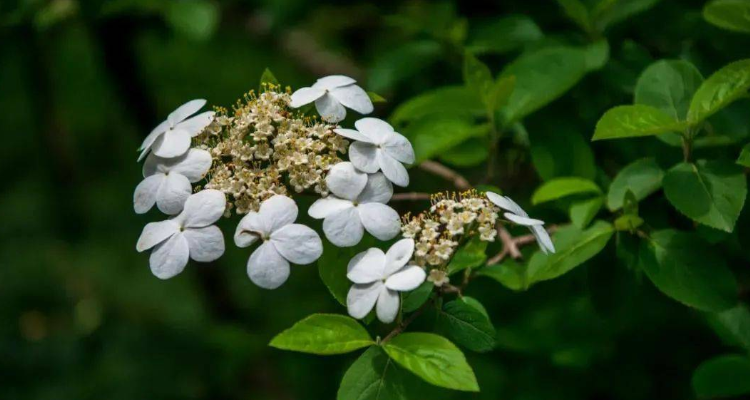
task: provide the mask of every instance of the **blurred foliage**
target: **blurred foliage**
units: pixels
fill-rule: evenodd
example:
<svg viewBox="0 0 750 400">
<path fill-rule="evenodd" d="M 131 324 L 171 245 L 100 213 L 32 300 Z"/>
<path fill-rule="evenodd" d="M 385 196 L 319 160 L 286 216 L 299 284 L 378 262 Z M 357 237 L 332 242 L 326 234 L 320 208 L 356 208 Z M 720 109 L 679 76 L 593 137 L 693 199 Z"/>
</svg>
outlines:
<svg viewBox="0 0 750 400">
<path fill-rule="evenodd" d="M 495 279 L 516 290 L 558 275 L 571 267 L 565 262 L 543 264 L 540 254 L 523 254 L 533 265 L 556 266 L 526 277 L 512 260 L 484 272 L 467 294 L 481 300 L 495 328 L 495 351 L 467 355 L 483 391 L 474 395 L 424 388 L 422 398 L 531 399 L 679 399 L 738 395 L 747 391 L 748 365 L 750 318 L 747 308 L 750 279 L 750 217 L 743 211 L 732 234 L 702 226 L 695 231 L 727 260 L 725 265 L 699 264 L 704 253 L 683 242 L 697 254 L 684 253 L 707 276 L 735 274 L 742 304 L 714 315 L 693 310 L 663 295 L 645 277 L 665 271 L 639 270 L 625 248 L 639 248 L 627 232 L 637 218 L 655 229 L 694 228 L 694 223 L 670 207 L 662 197 L 630 207 L 660 188 L 647 181 L 630 193 L 621 187 L 626 171 L 645 169 L 658 176 L 683 158 L 667 139 L 589 142 L 598 118 L 613 106 L 633 103 L 639 76 L 655 60 L 686 60 L 707 76 L 732 61 L 750 57 L 746 4 L 740 1 L 568 0 L 558 2 L 504 1 L 383 2 L 278 0 L 239 1 L 181 0 L 13 0 L 0 2 L 0 103 L 4 135 L 0 161 L 7 175 L 0 199 L 3 211 L 0 280 L 0 399 L 332 399 L 354 356 L 318 357 L 280 351 L 267 346 L 273 335 L 314 312 L 343 313 L 314 266 L 301 266 L 286 285 L 273 292 L 254 287 L 244 274 L 248 253 L 229 245 L 223 259 L 208 265 L 192 264 L 178 278 L 161 282 L 148 271 L 147 255 L 135 253 L 134 245 L 143 225 L 156 216 L 134 216 L 130 198 L 141 173 L 134 150 L 158 120 L 187 99 L 205 97 L 211 104 L 228 106 L 257 84 L 266 67 L 283 83 L 297 88 L 334 71 L 351 75 L 388 101 L 377 103 L 375 115 L 386 116 L 409 137 L 422 159 L 438 157 L 474 181 L 495 185 L 518 198 L 528 198 L 545 181 L 546 195 L 580 205 L 562 237 L 590 237 L 589 246 L 607 246 L 602 250 L 562 248 L 586 263 L 558 279 L 518 291 L 498 287 Z M 694 144 L 699 155 L 735 160 L 721 144 L 748 141 L 747 100 L 718 113 L 710 124 L 721 140 Z M 474 88 L 498 102 L 488 110 L 463 87 L 466 51 L 486 64 Z M 589 222 L 603 208 L 601 191 L 611 184 L 619 195 L 606 206 L 630 218 L 619 223 Z M 549 221 L 568 220 L 568 208 L 537 196 L 535 214 Z M 413 168 L 411 191 L 444 191 L 446 183 Z M 679 301 L 703 303 L 684 287 L 660 288 Z M 483 161 L 496 154 L 496 175 L 488 177 Z M 508 75 L 516 77 L 509 101 L 502 93 Z M 399 203 L 400 212 L 421 210 L 426 204 Z M 384 356 L 376 347 L 366 354 L 379 364 Z M 499 148 L 488 148 L 485 138 L 498 134 Z M 661 230 L 659 240 L 674 236 L 674 231 Z M 448 312 L 467 306 L 455 303 Z"/>
</svg>

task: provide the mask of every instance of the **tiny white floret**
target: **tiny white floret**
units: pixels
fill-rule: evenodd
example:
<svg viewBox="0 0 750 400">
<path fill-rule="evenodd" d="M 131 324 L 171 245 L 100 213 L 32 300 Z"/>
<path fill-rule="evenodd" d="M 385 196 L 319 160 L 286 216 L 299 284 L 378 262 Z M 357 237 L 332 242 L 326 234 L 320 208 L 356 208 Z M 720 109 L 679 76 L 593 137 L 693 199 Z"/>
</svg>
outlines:
<svg viewBox="0 0 750 400">
<path fill-rule="evenodd" d="M 156 155 L 163 158 L 171 158 L 181 156 L 187 152 L 190 147 L 192 137 L 196 136 L 202 132 L 204 128 L 210 124 L 213 119 L 214 113 L 213 111 L 204 112 L 187 119 L 201 109 L 206 104 L 206 100 L 200 99 L 195 99 L 184 104 L 168 115 L 167 120 L 158 125 L 145 139 L 139 149 L 141 152 L 138 161 L 140 161 L 151 151 Z"/>
<path fill-rule="evenodd" d="M 491 192 L 486 192 L 487 198 L 493 203 L 505 211 L 504 217 L 517 224 L 528 227 L 536 239 L 541 249 L 544 253 L 554 253 L 555 249 L 549 234 L 544 227 L 544 221 L 530 218 L 526 212 L 516 203 L 508 197 Z"/>
<path fill-rule="evenodd" d="M 335 123 L 343 120 L 346 115 L 345 106 L 362 114 L 368 114 L 373 111 L 373 104 L 366 92 L 360 87 L 356 85 L 355 79 L 340 75 L 333 75 L 319 79 L 310 87 L 302 88 L 292 93 L 290 107 L 298 108 L 314 101 L 316 108 L 322 119 L 328 122 Z"/>
<path fill-rule="evenodd" d="M 377 248 L 371 248 L 364 252 L 357 254 L 349 263 L 347 269 L 347 278 L 354 283 L 348 292 L 347 301 L 348 313 L 353 317 L 359 319 L 364 318 L 375 306 L 378 319 L 386 324 L 393 321 L 398 313 L 400 302 L 399 292 L 412 291 L 423 283 L 427 275 L 423 268 L 415 265 L 406 265 L 411 258 L 414 250 L 414 239 L 402 239 L 394 244 L 386 253 Z"/>
</svg>

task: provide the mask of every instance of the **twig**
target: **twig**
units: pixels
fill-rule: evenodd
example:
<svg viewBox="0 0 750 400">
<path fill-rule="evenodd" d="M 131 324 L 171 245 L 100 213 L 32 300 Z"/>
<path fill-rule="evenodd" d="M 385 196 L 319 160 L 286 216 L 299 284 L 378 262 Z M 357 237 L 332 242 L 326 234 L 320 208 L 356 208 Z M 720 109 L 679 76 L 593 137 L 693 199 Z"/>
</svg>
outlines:
<svg viewBox="0 0 750 400">
<path fill-rule="evenodd" d="M 458 190 L 468 190 L 472 188 L 472 186 L 468 180 L 455 171 L 437 162 L 428 160 L 423 162 L 418 167 L 423 170 L 431 173 L 451 182 Z"/>
<path fill-rule="evenodd" d="M 393 195 L 391 199 L 393 201 L 418 201 L 425 200 L 429 201 L 431 199 L 431 195 L 427 193 L 415 192 L 410 192 L 406 193 L 398 193 Z"/>
<path fill-rule="evenodd" d="M 523 258 L 519 248 L 536 242 L 536 237 L 532 234 L 525 235 L 516 237 L 512 237 L 508 231 L 502 226 L 498 226 L 498 235 L 503 244 L 503 248 L 499 253 L 487 260 L 486 265 L 493 265 L 498 263 L 505 259 L 508 255 L 515 260 Z M 559 227 L 556 225 L 550 225 L 547 229 L 547 233 L 554 233 Z"/>
</svg>

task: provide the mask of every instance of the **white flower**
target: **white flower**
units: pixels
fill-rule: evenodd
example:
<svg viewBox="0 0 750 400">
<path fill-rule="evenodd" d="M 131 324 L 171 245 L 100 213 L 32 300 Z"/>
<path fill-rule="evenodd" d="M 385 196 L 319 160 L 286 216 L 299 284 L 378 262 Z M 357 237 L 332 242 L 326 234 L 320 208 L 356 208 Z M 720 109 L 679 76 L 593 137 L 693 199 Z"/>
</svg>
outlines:
<svg viewBox="0 0 750 400">
<path fill-rule="evenodd" d="M 191 184 L 202 179 L 211 166 L 212 158 L 208 151 L 196 149 L 191 149 L 185 155 L 170 159 L 160 158 L 152 153 L 147 157 L 143 167 L 143 175 L 145 179 L 137 185 L 134 195 L 134 208 L 136 213 L 141 214 L 146 213 L 156 204 L 160 211 L 169 215 L 173 215 L 182 211 L 185 202 L 192 192 Z"/>
<path fill-rule="evenodd" d="M 415 160 L 415 155 L 411 143 L 402 135 L 394 131 L 393 127 L 386 122 L 375 118 L 364 118 L 354 122 L 357 130 L 347 129 L 334 129 L 335 133 L 355 141 L 349 147 L 349 158 L 356 168 L 364 172 L 373 173 L 381 170 L 390 181 L 399 186 L 406 187 L 409 183 L 409 176 L 406 169 L 401 163 L 412 164 Z"/>
<path fill-rule="evenodd" d="M 326 183 L 332 195 L 317 200 L 308 210 L 308 214 L 315 219 L 324 219 L 323 229 L 327 238 L 334 244 L 340 247 L 348 247 L 357 244 L 362 238 L 365 229 L 379 240 L 390 240 L 400 232 L 400 219 L 398 213 L 386 204 L 390 199 L 393 193 L 392 184 L 380 173 L 369 175 L 356 170 L 350 162 L 341 162 L 332 167 L 326 179 Z"/>
<path fill-rule="evenodd" d="M 247 266 L 247 274 L 255 284 L 263 288 L 270 289 L 278 288 L 288 279 L 290 272 L 290 262 L 303 265 L 310 264 L 319 258 L 323 253 L 322 241 L 316 232 L 307 226 L 294 223 L 298 215 L 298 208 L 296 204 L 291 198 L 281 195 L 276 195 L 261 203 L 260 207 L 258 212 L 250 212 L 240 221 L 234 236 L 235 244 L 239 247 L 248 247 L 260 239 L 264 242 L 250 256 Z"/>
<path fill-rule="evenodd" d="M 180 156 L 187 152 L 191 144 L 191 138 L 198 135 L 212 120 L 215 113 L 211 111 L 202 113 L 187 119 L 199 110 L 206 104 L 206 100 L 200 99 L 187 102 L 168 115 L 167 120 L 158 125 L 145 139 L 139 149 L 141 152 L 138 162 L 142 160 L 150 150 L 159 157 L 167 158 L 171 158 Z"/>
<path fill-rule="evenodd" d="M 486 192 L 488 199 L 493 203 L 502 209 L 506 210 L 504 217 L 513 222 L 519 225 L 527 226 L 535 237 L 541 249 L 544 253 L 554 253 L 555 249 L 550 237 L 544 226 L 544 221 L 530 218 L 528 215 L 520 206 L 507 196 L 502 196 L 492 192 Z"/>
<path fill-rule="evenodd" d="M 341 121 L 345 118 L 346 114 L 345 106 L 362 114 L 368 114 L 373 111 L 373 105 L 367 93 L 360 87 L 355 84 L 355 79 L 340 75 L 332 75 L 317 80 L 315 84 L 311 87 L 302 88 L 294 92 L 291 96 L 290 107 L 297 108 L 310 103 L 314 101 L 317 110 L 323 120 L 334 123 Z"/>
<path fill-rule="evenodd" d="M 364 318 L 377 303 L 376 312 L 378 319 L 387 324 L 394 320 L 398 312 L 400 304 L 400 297 L 398 292 L 413 290 L 423 283 L 426 277 L 424 269 L 415 265 L 405 265 L 411 258 L 414 248 L 414 241 L 410 239 L 402 239 L 394 244 L 385 254 L 379 248 L 372 248 L 357 255 L 349 262 L 347 276 L 354 284 L 348 292 L 347 301 L 348 312 L 353 317 L 359 319 Z"/>
<path fill-rule="evenodd" d="M 225 194 L 217 190 L 204 190 L 189 197 L 186 201 L 182 213 L 165 221 L 150 223 L 145 226 L 136 246 L 137 251 L 141 252 L 153 248 L 150 258 L 150 266 L 153 274 L 162 279 L 168 279 L 182 272 L 187 263 L 189 258 L 199 262 L 209 262 L 218 259 L 223 253 L 225 248 L 222 234 L 218 227 L 213 224 L 223 215 L 226 204 Z"/>
</svg>

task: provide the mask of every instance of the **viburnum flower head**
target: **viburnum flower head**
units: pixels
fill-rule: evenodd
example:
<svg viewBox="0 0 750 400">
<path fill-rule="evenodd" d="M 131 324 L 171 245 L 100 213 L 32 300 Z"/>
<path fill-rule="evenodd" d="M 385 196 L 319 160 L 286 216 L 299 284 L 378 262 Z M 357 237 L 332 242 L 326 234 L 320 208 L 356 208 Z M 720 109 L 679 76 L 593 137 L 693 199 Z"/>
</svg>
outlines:
<svg viewBox="0 0 750 400">
<path fill-rule="evenodd" d="M 167 120 L 158 125 L 145 139 L 139 149 L 141 153 L 138 161 L 140 161 L 151 151 L 156 155 L 163 158 L 171 158 L 180 156 L 186 153 L 190 147 L 192 137 L 196 136 L 202 132 L 205 127 L 209 125 L 213 118 L 214 112 L 210 111 L 199 114 L 188 119 L 192 115 L 198 111 L 206 104 L 206 100 L 200 99 L 195 99 L 184 104 L 168 115 Z"/>
<path fill-rule="evenodd" d="M 274 195 L 260 204 L 259 212 L 250 212 L 240 221 L 234 236 L 235 244 L 242 248 L 250 246 L 259 240 L 264 241 L 250 256 L 247 266 L 247 272 L 252 282 L 263 288 L 274 289 L 282 285 L 288 278 L 290 274 L 290 263 L 305 265 L 314 262 L 322 255 L 323 249 L 321 239 L 315 231 L 304 225 L 294 223 L 298 215 L 298 208 L 296 204 L 291 198 L 281 195 Z"/>
<path fill-rule="evenodd" d="M 300 88 L 291 95 L 291 107 L 298 108 L 314 101 L 317 110 L 323 120 L 328 122 L 335 123 L 343 120 L 346 116 L 346 107 L 363 114 L 368 114 L 373 111 L 373 105 L 367 93 L 360 87 L 355 85 L 356 81 L 352 78 L 340 75 L 333 75 L 319 79 L 310 87 Z"/>
<path fill-rule="evenodd" d="M 180 157 L 165 159 L 152 154 L 147 157 L 143 167 L 143 175 L 145 179 L 137 186 L 134 195 L 134 208 L 136 213 L 141 214 L 146 213 L 156 204 L 160 211 L 169 215 L 173 215 L 182 211 L 185 202 L 192 192 L 191 184 L 202 179 L 212 165 L 212 157 L 208 151 L 197 149 L 190 149 L 187 153 Z"/>
<path fill-rule="evenodd" d="M 332 167 L 326 179 L 327 187 L 332 194 L 324 198 L 319 199 L 308 209 L 308 214 L 315 219 L 324 219 L 323 226 L 323 231 L 330 242 L 339 247 L 347 247 L 355 245 L 362 239 L 365 230 L 380 240 L 388 240 L 394 238 L 400 231 L 400 218 L 397 212 L 385 204 L 390 200 L 393 193 L 393 188 L 391 184 L 382 173 L 368 174 L 356 170 L 350 162 L 341 162 Z"/>
<path fill-rule="evenodd" d="M 415 161 L 415 155 L 411 143 L 402 135 L 394 131 L 393 127 L 385 121 L 375 118 L 364 118 L 354 122 L 357 130 L 337 128 L 333 131 L 340 135 L 353 140 L 349 148 L 349 158 L 356 168 L 363 172 L 372 173 L 382 171 L 387 178 L 396 185 L 403 187 L 408 186 L 409 182 L 408 172 L 402 163 L 411 164 Z"/>
<path fill-rule="evenodd" d="M 536 239 L 541 249 L 544 253 L 554 253 L 555 249 L 548 232 L 543 226 L 545 221 L 529 218 L 528 214 L 516 203 L 508 197 L 491 192 L 486 192 L 487 198 L 493 203 L 505 211 L 504 217 L 517 224 L 528 227 Z"/>
<path fill-rule="evenodd" d="M 364 318 L 375 306 L 378 319 L 386 324 L 394 320 L 398 312 L 400 304 L 400 297 L 399 292 L 410 291 L 415 289 L 424 282 L 426 275 L 424 268 L 414 265 L 406 265 L 411 258 L 414 250 L 414 239 L 402 239 L 394 244 L 386 253 L 377 248 L 372 248 L 355 256 L 348 264 L 347 276 L 354 284 L 349 290 L 347 298 L 347 306 L 349 314 L 353 317 L 359 319 Z"/>
<path fill-rule="evenodd" d="M 136 246 L 137 251 L 142 252 L 149 249 L 153 249 L 150 258 L 150 267 L 154 275 L 161 279 L 168 279 L 182 272 L 189 259 L 200 262 L 208 262 L 216 260 L 223 255 L 225 248 L 223 236 L 219 228 L 213 225 L 223 214 L 226 206 L 226 199 L 224 194 L 217 190 L 204 190 L 190 196 L 186 201 L 182 212 L 178 215 L 165 221 L 149 223 L 145 226 Z"/>
</svg>

